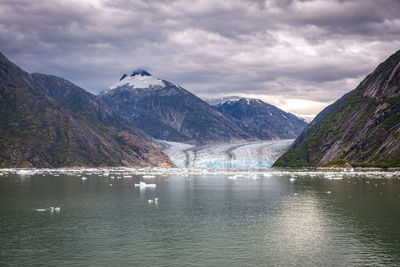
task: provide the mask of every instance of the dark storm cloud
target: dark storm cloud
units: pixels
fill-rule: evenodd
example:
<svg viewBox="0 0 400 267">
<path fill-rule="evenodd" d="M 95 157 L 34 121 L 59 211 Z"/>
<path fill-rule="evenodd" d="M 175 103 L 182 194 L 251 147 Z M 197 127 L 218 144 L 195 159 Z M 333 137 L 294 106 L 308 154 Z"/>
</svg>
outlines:
<svg viewBox="0 0 400 267">
<path fill-rule="evenodd" d="M 264 1 L 236 0 L 182 1 L 142 0 L 44 0 L 40 1 L 20 0 L 2 0 L 0 4 L 0 36 L 1 52 L 29 71 L 49 73 L 64 77 L 95 93 L 105 89 L 117 81 L 122 73 L 129 72 L 135 68 L 146 68 L 156 76 L 178 84 L 201 96 L 241 95 L 261 98 L 298 114 L 315 114 L 323 107 L 354 87 L 381 61 L 400 48 L 400 0 L 340 0 L 324 1 L 268 0 Z"/>
</svg>

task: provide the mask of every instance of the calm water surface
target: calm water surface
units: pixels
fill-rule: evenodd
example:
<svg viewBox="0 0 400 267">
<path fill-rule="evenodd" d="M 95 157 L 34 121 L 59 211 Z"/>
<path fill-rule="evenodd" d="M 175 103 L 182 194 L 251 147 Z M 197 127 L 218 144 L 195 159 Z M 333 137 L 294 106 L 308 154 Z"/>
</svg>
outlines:
<svg viewBox="0 0 400 267">
<path fill-rule="evenodd" d="M 400 182 L 399 178 L 385 179 L 374 179 L 347 178 L 340 180 L 331 180 L 315 177 L 298 177 L 293 183 L 285 176 L 260 177 L 257 181 L 245 176 L 232 181 L 225 175 L 158 176 L 144 181 L 157 184 L 156 188 L 138 189 L 133 185 L 145 179 L 135 175 L 130 178 L 112 179 L 103 176 L 89 175 L 86 181 L 75 175 L 44 175 L 21 176 L 10 174 L 0 177 L 0 266 L 234 266 L 299 266 L 400 265 Z M 60 206 L 61 212 L 36 211 Z M 159 197 L 158 205 L 147 201 Z"/>
</svg>

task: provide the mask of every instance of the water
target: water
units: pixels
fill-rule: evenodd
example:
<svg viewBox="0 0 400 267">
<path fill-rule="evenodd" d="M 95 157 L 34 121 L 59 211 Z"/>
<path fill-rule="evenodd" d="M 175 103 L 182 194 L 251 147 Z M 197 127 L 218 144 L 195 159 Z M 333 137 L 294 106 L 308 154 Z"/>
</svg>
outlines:
<svg viewBox="0 0 400 267">
<path fill-rule="evenodd" d="M 300 266 L 398 265 L 400 261 L 400 175 L 383 173 L 357 174 L 275 172 L 264 175 L 264 171 L 239 173 L 231 172 L 184 171 L 142 170 L 130 175 L 131 170 L 113 170 L 101 171 L 89 170 L 84 173 L 76 171 L 23 173 L 6 172 L 0 179 L 0 266 L 30 266 L 35 265 L 58 266 Z M 141 181 L 157 184 L 156 188 L 138 189 L 133 185 Z M 149 180 L 142 177 L 148 171 L 157 177 Z M 62 208 L 59 213 L 48 210 L 50 206 Z M 158 197 L 158 204 L 147 201 Z M 86 181 L 81 180 L 82 176 L 88 177 Z"/>
</svg>

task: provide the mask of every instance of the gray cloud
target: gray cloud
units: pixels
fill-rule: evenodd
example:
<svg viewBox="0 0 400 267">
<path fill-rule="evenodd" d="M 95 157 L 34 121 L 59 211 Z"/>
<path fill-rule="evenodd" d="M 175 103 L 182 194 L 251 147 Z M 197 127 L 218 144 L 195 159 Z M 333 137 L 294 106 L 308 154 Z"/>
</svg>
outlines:
<svg viewBox="0 0 400 267">
<path fill-rule="evenodd" d="M 122 74 L 139 67 L 147 69 L 156 76 L 178 84 L 201 96 L 213 96 L 236 95 L 258 97 L 298 114 L 315 114 L 325 106 L 353 88 L 384 59 L 400 48 L 400 2 L 396 0 L 333 0 L 329 1 L 271 0 L 262 1 L 238 0 L 189 1 L 135 0 L 44 0 L 40 1 L 20 0 L 2 0 L 0 4 L 0 36 L 1 52 L 28 71 L 55 74 L 66 78 L 94 93 L 98 93 L 117 81 Z"/>
</svg>

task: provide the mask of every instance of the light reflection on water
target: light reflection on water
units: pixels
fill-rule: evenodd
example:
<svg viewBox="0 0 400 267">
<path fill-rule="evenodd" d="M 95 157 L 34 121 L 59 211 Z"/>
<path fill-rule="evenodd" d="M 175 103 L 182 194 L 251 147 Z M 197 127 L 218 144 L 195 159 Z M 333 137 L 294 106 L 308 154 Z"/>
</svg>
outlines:
<svg viewBox="0 0 400 267">
<path fill-rule="evenodd" d="M 142 174 L 133 173 L 131 178 L 123 178 L 122 173 L 109 171 L 108 175 L 91 170 L 88 174 L 62 173 L 57 176 L 52 173 L 39 173 L 19 175 L 9 172 L 0 177 L 0 266 L 42 265 L 59 266 L 81 265 L 154 266 L 215 266 L 316 265 L 323 266 L 384 264 L 396 265 L 400 259 L 400 181 L 395 174 L 388 179 L 381 179 L 386 174 L 365 176 L 357 175 L 344 177 L 340 180 L 330 179 L 320 175 L 315 176 L 272 173 L 268 175 L 249 173 L 231 180 L 232 173 L 204 173 L 200 171 L 190 174 L 169 173 L 159 174 L 153 179 L 143 179 Z M 141 181 L 158 184 L 156 188 L 138 189 L 133 185 Z M 61 208 L 60 213 L 53 213 L 48 210 L 39 212 L 35 209 L 47 209 L 52 206 Z M 149 199 L 159 198 L 159 203 L 148 203 Z M 88 178 L 85 182 L 78 175 L 83 175 Z M 290 182 L 290 176 L 296 180 Z"/>
</svg>

